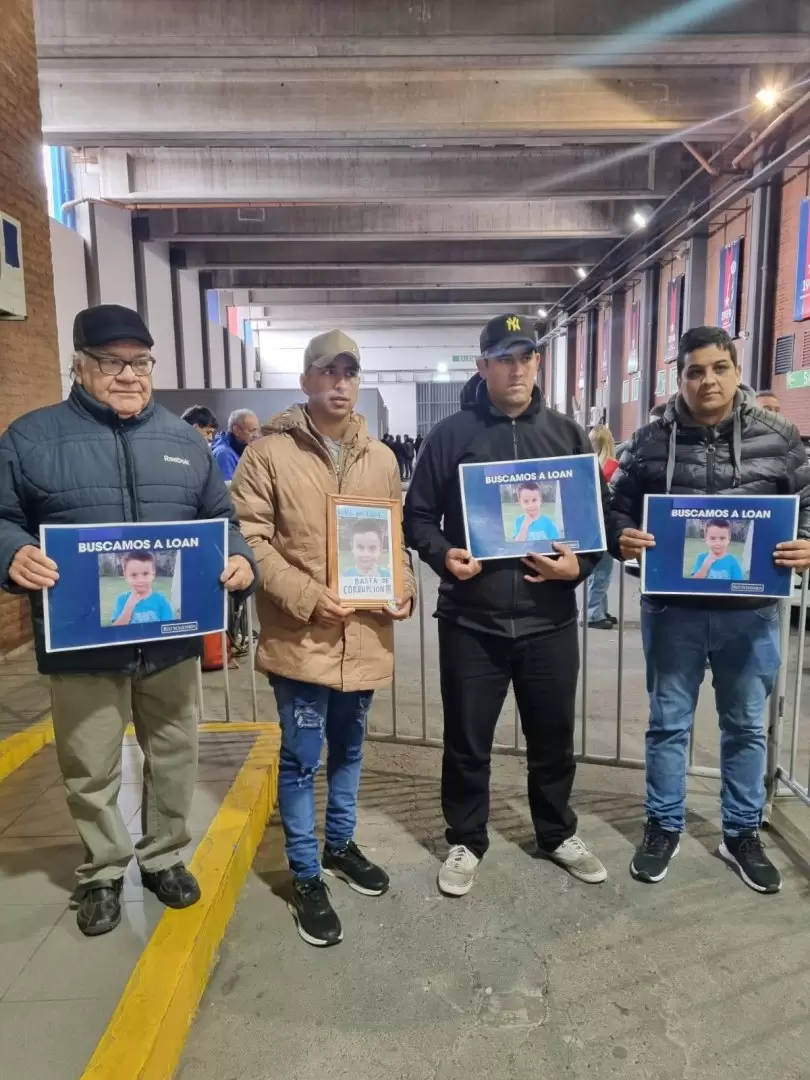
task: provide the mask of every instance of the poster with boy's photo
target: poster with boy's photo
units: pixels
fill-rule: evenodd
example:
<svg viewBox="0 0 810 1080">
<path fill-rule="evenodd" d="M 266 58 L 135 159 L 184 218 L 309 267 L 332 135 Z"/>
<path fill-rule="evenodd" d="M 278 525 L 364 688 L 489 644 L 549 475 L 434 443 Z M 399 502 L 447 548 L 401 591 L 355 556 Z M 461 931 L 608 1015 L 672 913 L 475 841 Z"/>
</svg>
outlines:
<svg viewBox="0 0 810 1080">
<path fill-rule="evenodd" d="M 554 543 L 563 543 L 579 553 L 605 550 L 605 532 L 602 512 L 600 472 L 595 455 L 578 455 L 568 457 L 468 464 L 459 465 L 459 472 L 467 547 L 475 559 L 518 558 L 530 553 L 555 554 Z"/>
<path fill-rule="evenodd" d="M 329 584 L 343 603 L 356 608 L 381 608 L 395 603 L 400 593 L 402 581 L 401 552 L 402 548 L 401 525 L 401 507 L 396 501 L 356 499 L 331 495 L 329 499 Z"/>
<path fill-rule="evenodd" d="M 774 555 L 777 544 L 795 539 L 798 526 L 799 501 L 797 496 L 688 496 L 682 497 L 651 495 L 645 498 L 644 529 L 655 537 L 655 547 L 647 550 L 642 559 L 642 592 L 646 594 L 729 595 L 772 597 L 789 597 L 792 590 L 791 570 L 775 566 Z"/>
<path fill-rule="evenodd" d="M 43 594 L 46 651 L 50 652 L 137 643 L 175 637 L 193 637 L 224 630 L 227 618 L 227 594 L 220 581 L 227 559 L 227 523 L 223 520 L 89 526 L 44 526 L 40 538 L 42 549 L 59 567 L 59 582 Z"/>
</svg>

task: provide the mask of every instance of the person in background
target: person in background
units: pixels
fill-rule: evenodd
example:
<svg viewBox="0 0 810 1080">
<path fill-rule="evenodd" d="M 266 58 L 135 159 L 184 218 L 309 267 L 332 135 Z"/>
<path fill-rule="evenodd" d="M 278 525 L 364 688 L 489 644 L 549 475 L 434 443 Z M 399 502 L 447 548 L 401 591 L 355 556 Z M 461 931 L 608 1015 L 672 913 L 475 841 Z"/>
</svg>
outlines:
<svg viewBox="0 0 810 1080">
<path fill-rule="evenodd" d="M 265 426 L 266 437 L 245 450 L 230 491 L 243 516 L 242 528 L 259 565 L 260 587 L 257 597 L 261 629 L 257 657 L 258 668 L 268 675 L 278 706 L 282 738 L 279 775 L 279 807 L 293 883 L 290 907 L 302 939 L 315 946 L 333 946 L 343 939 L 343 930 L 322 874 L 339 877 L 364 896 L 381 896 L 389 887 L 388 873 L 365 857 L 354 838 L 366 721 L 374 690 L 390 684 L 393 672 L 393 621 L 410 617 L 416 587 L 406 549 L 391 554 L 403 560 L 403 592 L 397 603 L 377 610 L 353 610 L 327 585 L 329 494 L 401 502 L 401 482 L 396 462 L 382 444 L 369 436 L 365 419 L 354 412 L 360 386 L 360 353 L 356 342 L 337 329 L 314 338 L 305 349 L 301 386 L 308 401 L 276 416 Z M 323 855 L 316 836 L 314 780 L 326 742 L 327 800 Z M 381 538 L 375 532 L 373 562 L 364 546 L 364 569 L 376 567 Z"/>
<path fill-rule="evenodd" d="M 261 429 L 257 416 L 251 411 L 244 408 L 232 412 L 228 420 L 228 430 L 217 435 L 212 444 L 212 452 L 224 479 L 231 482 L 241 457 L 246 447 L 261 438 Z"/>
<path fill-rule="evenodd" d="M 56 750 L 70 809 L 86 855 L 77 872 L 77 923 L 82 934 L 95 937 L 113 930 L 122 919 L 121 896 L 125 871 L 133 856 L 133 842 L 118 806 L 123 736 L 131 719 L 144 757 L 141 821 L 143 835 L 134 846 L 143 885 L 171 908 L 185 908 L 200 900 L 199 885 L 182 861 L 181 851 L 191 838 L 187 824 L 197 771 L 197 664 L 202 639 L 172 637 L 143 643 L 47 653 L 45 643 L 42 591 L 57 584 L 60 568 L 42 553 L 38 536 L 42 524 L 85 525 L 225 519 L 229 522 L 227 566 L 220 579 L 227 590 L 246 596 L 254 580 L 253 554 L 240 533 L 224 482 L 200 437 L 178 417 L 155 402 L 152 391 L 153 339 L 138 312 L 116 305 L 101 305 L 79 312 L 74 323 L 73 385 L 68 400 L 18 417 L 0 438 L 0 585 L 11 592 L 28 592 L 32 612 L 38 670 L 50 678 Z M 135 593 L 150 590 L 153 568 L 137 555 L 126 573 Z"/>
<path fill-rule="evenodd" d="M 607 611 L 607 597 L 613 571 L 614 558 L 606 551 L 600 558 L 588 583 L 588 624 L 590 628 L 601 630 L 610 630 L 616 627 L 618 620 Z M 590 433 L 590 439 L 593 450 L 597 456 L 605 481 L 609 484 L 618 466 L 614 437 L 605 425 L 597 425 Z"/>
<path fill-rule="evenodd" d="M 182 414 L 182 419 L 200 432 L 210 445 L 219 430 L 219 424 L 213 412 L 205 406 L 199 405 L 193 405 Z"/>
<path fill-rule="evenodd" d="M 777 602 L 758 596 L 677 595 L 642 596 L 641 623 L 650 711 L 646 743 L 646 821 L 643 838 L 629 866 L 632 876 L 645 883 L 662 881 L 685 828 L 686 775 L 689 739 L 699 692 L 709 661 L 721 734 L 721 794 L 722 838 L 718 853 L 753 890 L 771 894 L 781 889 L 781 875 L 768 857 L 759 832 L 765 802 L 766 748 L 765 704 L 774 687 L 780 663 L 780 634 Z M 799 573 L 810 566 L 810 466 L 797 429 L 783 417 L 754 406 L 753 392 L 742 389 L 736 347 L 724 329 L 708 326 L 691 329 L 680 340 L 677 364 L 679 394 L 668 403 L 665 418 L 634 432 L 613 479 L 611 515 L 616 554 L 623 559 L 636 559 L 655 544 L 655 536 L 640 530 L 645 495 L 799 495 L 798 539 L 776 545 L 774 563 Z"/>
<path fill-rule="evenodd" d="M 479 561 L 465 548 L 465 529 L 459 478 L 459 463 L 521 460 L 592 452 L 586 433 L 569 418 L 547 407 L 536 384 L 539 362 L 534 322 L 526 317 L 509 314 L 490 320 L 480 336 L 479 378 L 465 385 L 461 410 L 436 425 L 424 442 L 405 503 L 406 541 L 439 577 L 439 663 L 444 719 L 441 795 L 450 849 L 437 878 L 440 892 L 457 897 L 471 890 L 479 864 L 488 849 L 491 755 L 495 730 L 510 684 L 514 689 L 527 746 L 528 799 L 539 852 L 585 883 L 596 884 L 608 877 L 605 868 L 576 834 L 578 820 L 569 802 L 575 774 L 574 745 L 575 700 L 579 669 L 576 588 L 593 569 L 599 555 L 578 555 L 563 543 L 554 542 L 554 557 L 531 553 L 520 558 Z M 607 509 L 607 489 L 601 495 Z"/>
<path fill-rule="evenodd" d="M 403 441 L 404 473 L 404 479 L 409 480 L 412 474 L 415 451 L 414 443 L 410 436 L 406 434 Z"/>
<path fill-rule="evenodd" d="M 406 468 L 405 449 L 401 435 L 396 435 L 391 447 L 395 455 L 400 473 L 401 480 L 404 481 Z"/>
<path fill-rule="evenodd" d="M 414 459 L 418 458 L 419 451 L 422 445 L 423 441 L 423 436 L 421 435 L 417 435 L 414 441 Z"/>
<path fill-rule="evenodd" d="M 782 412 L 780 403 L 774 392 L 770 390 L 757 391 L 755 402 L 757 406 L 770 412 L 778 414 Z"/>
</svg>

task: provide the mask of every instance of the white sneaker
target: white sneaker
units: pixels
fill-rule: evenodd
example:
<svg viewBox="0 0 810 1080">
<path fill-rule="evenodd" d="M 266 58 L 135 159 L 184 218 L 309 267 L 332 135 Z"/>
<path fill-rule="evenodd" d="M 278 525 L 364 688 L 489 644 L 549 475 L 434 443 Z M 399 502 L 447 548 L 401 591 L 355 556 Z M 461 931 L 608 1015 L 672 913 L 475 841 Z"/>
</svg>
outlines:
<svg viewBox="0 0 810 1080">
<path fill-rule="evenodd" d="M 573 876 L 585 883 L 596 884 L 605 881 L 607 877 L 607 871 L 603 865 L 596 856 L 592 854 L 580 838 L 575 835 L 561 844 L 558 848 L 551 852 L 546 853 L 546 857 L 562 866 Z"/>
<path fill-rule="evenodd" d="M 451 896 L 462 896 L 469 892 L 473 884 L 476 870 L 480 861 L 469 849 L 462 845 L 456 845 L 450 849 L 449 853 L 438 874 L 438 885 L 441 892 Z"/>
</svg>

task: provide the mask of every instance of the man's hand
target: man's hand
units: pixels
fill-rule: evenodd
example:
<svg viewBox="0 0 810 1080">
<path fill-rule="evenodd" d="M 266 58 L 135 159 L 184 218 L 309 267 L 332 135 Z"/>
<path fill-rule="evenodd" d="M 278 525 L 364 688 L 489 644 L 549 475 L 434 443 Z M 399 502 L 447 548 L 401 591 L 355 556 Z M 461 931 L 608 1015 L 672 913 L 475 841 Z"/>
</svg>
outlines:
<svg viewBox="0 0 810 1080">
<path fill-rule="evenodd" d="M 637 529 L 624 529 L 619 539 L 619 547 L 622 560 L 639 559 L 645 550 L 655 546 L 655 539 L 653 535 Z"/>
<path fill-rule="evenodd" d="M 789 568 L 796 572 L 802 572 L 810 567 L 810 541 L 805 539 L 799 539 L 778 544 L 774 556 L 776 565 Z"/>
<path fill-rule="evenodd" d="M 318 601 L 312 613 L 311 620 L 322 627 L 331 628 L 339 626 L 356 610 L 341 603 L 338 596 L 329 589 L 325 589 Z"/>
<path fill-rule="evenodd" d="M 236 554 L 229 557 L 226 565 L 226 569 L 221 576 L 220 580 L 229 592 L 244 591 L 250 587 L 254 579 L 254 572 L 248 560 L 244 556 Z"/>
<path fill-rule="evenodd" d="M 15 584 L 26 589 L 35 590 L 52 587 L 57 581 L 59 577 L 56 564 L 43 553 L 40 548 L 34 545 L 25 545 L 16 552 L 9 568 L 9 578 Z"/>
<path fill-rule="evenodd" d="M 396 600 L 386 605 L 382 613 L 388 614 L 392 620 L 398 621 L 402 621 L 410 617 L 413 611 L 413 598 Z"/>
<path fill-rule="evenodd" d="M 552 558 L 538 554 L 531 553 L 521 561 L 536 573 L 524 575 L 526 581 L 533 583 L 548 581 L 576 581 L 580 574 L 580 566 L 577 556 L 569 547 L 562 543 L 555 542 L 551 545 L 555 551 L 559 553 L 557 558 Z"/>
<path fill-rule="evenodd" d="M 480 562 L 472 557 L 469 551 L 464 549 L 452 548 L 446 555 L 445 566 L 459 580 L 469 580 L 481 572 L 482 566 Z"/>
</svg>

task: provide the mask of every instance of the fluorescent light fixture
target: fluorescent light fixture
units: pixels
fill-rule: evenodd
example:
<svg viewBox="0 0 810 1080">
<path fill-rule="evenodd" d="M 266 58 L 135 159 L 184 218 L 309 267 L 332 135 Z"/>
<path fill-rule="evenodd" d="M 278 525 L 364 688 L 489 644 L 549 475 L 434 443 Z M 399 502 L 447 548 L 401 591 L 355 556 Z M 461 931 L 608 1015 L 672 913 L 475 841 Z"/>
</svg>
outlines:
<svg viewBox="0 0 810 1080">
<path fill-rule="evenodd" d="M 642 210 L 636 210 L 632 216 L 632 222 L 637 229 L 643 229 L 647 226 L 649 218 Z"/>
<path fill-rule="evenodd" d="M 576 268 L 576 273 L 578 277 L 582 280 L 587 277 L 587 273 L 586 269 L 580 266 Z"/>
<path fill-rule="evenodd" d="M 756 93 L 756 100 L 767 109 L 773 108 L 779 102 L 779 92 L 776 88 L 770 87 L 763 87 Z"/>
<path fill-rule="evenodd" d="M 537 309 L 537 316 L 542 319 L 547 318 L 548 313 L 546 309 L 541 307 Z"/>
<path fill-rule="evenodd" d="M 437 365 L 437 371 L 445 374 L 448 370 L 448 365 L 445 361 L 440 361 Z"/>
</svg>

